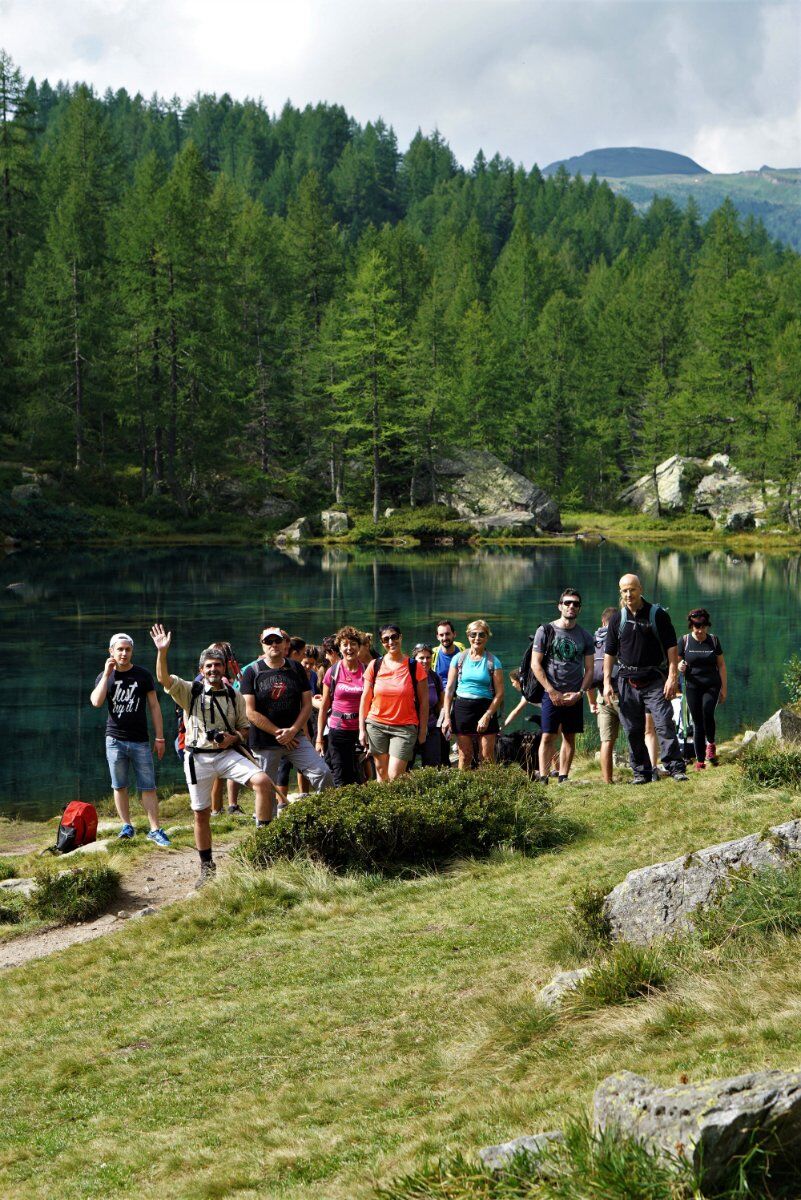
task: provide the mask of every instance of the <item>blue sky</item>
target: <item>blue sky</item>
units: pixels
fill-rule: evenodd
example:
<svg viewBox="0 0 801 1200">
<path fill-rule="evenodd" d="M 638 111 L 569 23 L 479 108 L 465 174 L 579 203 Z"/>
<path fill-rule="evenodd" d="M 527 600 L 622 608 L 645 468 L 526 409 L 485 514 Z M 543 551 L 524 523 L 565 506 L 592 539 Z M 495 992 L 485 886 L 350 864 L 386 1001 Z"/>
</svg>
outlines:
<svg viewBox="0 0 801 1200">
<path fill-rule="evenodd" d="M 107 87 L 189 98 L 198 90 L 261 97 L 270 110 L 278 110 L 287 98 L 299 106 L 320 101 L 340 103 L 361 122 L 380 116 L 395 127 L 402 150 L 419 126 L 426 132 L 437 126 L 460 160 L 469 165 L 478 149 L 507 156 L 529 167 L 605 145 L 655 146 L 687 154 L 714 172 L 754 169 L 762 165 L 801 166 L 801 4 L 743 0 L 421 0 L 123 0 L 0 0 L 0 42 L 27 77 L 89 81 L 101 92 Z"/>
</svg>

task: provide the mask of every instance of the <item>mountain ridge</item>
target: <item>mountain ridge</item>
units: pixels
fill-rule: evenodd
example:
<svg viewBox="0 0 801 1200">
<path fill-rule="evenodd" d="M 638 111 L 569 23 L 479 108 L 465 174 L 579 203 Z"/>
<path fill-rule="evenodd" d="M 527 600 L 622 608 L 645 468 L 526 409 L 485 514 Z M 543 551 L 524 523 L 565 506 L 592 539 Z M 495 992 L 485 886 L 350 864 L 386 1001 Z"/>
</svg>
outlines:
<svg viewBox="0 0 801 1200">
<path fill-rule="evenodd" d="M 543 174 L 554 174 L 562 165 L 572 175 L 576 174 L 606 176 L 617 178 L 666 174 L 675 175 L 705 175 L 711 172 L 687 156 L 671 151 L 645 147 L 604 147 L 591 150 L 582 154 L 553 162 L 543 169 Z"/>
</svg>

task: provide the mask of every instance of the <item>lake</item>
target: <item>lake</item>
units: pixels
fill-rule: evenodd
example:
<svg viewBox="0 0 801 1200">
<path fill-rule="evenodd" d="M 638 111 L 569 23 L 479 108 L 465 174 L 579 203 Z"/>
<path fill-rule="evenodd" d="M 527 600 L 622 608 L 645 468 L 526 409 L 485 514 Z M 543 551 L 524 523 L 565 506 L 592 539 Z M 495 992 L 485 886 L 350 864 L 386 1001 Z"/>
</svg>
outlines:
<svg viewBox="0 0 801 1200">
<path fill-rule="evenodd" d="M 196 673 L 198 652 L 213 640 L 230 639 L 243 665 L 259 653 L 258 637 L 266 620 L 315 642 L 347 622 L 372 631 L 391 618 L 402 625 L 406 650 L 421 638 L 432 639 L 438 618 L 452 617 L 461 641 L 468 620 L 483 615 L 494 629 L 491 648 L 509 669 L 517 666 L 528 636 L 542 620 L 557 616 L 555 602 L 564 586 L 577 587 L 585 598 L 580 623 L 593 631 L 604 607 L 617 602 L 617 580 L 630 569 L 642 578 L 646 597 L 667 606 L 679 633 L 686 629 L 686 613 L 699 603 L 709 608 L 729 666 L 730 696 L 719 712 L 719 740 L 762 721 L 781 703 L 784 662 L 799 646 L 798 592 L 801 554 L 733 556 L 721 549 L 694 553 L 661 547 L 573 544 L 539 548 L 346 551 L 309 549 L 293 554 L 271 549 L 177 547 L 124 550 L 31 549 L 6 556 L 0 567 L 1 642 L 5 684 L 0 693 L 0 716 L 7 750 L 0 765 L 0 814 L 49 818 L 74 797 L 94 801 L 110 793 L 103 741 L 105 710 L 92 709 L 88 696 L 104 663 L 110 634 L 124 629 L 135 638 L 134 660 L 154 672 L 156 655 L 147 632 L 155 619 L 173 630 L 171 670 L 190 679 Z M 183 784 L 179 760 L 170 748 L 159 770 L 159 784 Z M 168 746 L 174 733 L 173 705 L 161 695 Z"/>
</svg>

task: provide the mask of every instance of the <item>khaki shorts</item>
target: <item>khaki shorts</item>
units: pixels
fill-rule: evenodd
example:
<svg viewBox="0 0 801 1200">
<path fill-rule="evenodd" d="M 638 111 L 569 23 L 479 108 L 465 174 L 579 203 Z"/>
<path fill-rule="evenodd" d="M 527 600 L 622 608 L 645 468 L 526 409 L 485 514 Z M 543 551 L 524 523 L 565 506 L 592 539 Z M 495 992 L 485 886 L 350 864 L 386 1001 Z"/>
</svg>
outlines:
<svg viewBox="0 0 801 1200">
<path fill-rule="evenodd" d="M 367 719 L 366 726 L 370 751 L 375 755 L 384 755 L 388 754 L 392 757 L 403 761 L 410 762 L 414 756 L 419 731 L 417 725 L 390 726 Z"/>
<path fill-rule="evenodd" d="M 619 704 L 616 697 L 612 706 L 608 705 L 599 692 L 598 697 L 598 705 L 597 722 L 601 743 L 616 742 L 621 726 L 619 711 Z"/>
<path fill-rule="evenodd" d="M 193 811 L 201 811 L 211 806 L 211 793 L 215 779 L 220 778 L 232 779 L 243 785 L 247 785 L 253 776 L 260 773 L 261 768 L 255 765 L 243 755 L 234 749 L 229 749 L 220 752 L 191 754 L 188 749 L 185 754 L 184 765 L 186 781 L 189 786 L 190 806 Z M 191 779 L 194 767 L 195 782 Z"/>
</svg>

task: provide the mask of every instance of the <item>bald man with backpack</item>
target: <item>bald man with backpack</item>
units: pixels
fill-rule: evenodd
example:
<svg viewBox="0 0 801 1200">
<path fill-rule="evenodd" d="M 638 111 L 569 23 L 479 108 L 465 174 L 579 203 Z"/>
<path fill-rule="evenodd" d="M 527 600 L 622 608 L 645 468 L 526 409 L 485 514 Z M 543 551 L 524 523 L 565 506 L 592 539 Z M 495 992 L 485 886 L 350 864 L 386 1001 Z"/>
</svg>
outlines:
<svg viewBox="0 0 801 1200">
<path fill-rule="evenodd" d="M 665 609 L 644 599 L 642 585 L 636 574 L 626 574 L 619 581 L 621 608 L 609 618 L 604 657 L 604 699 L 611 707 L 617 695 L 621 722 L 628 738 L 634 785 L 652 782 L 652 767 L 645 740 L 646 713 L 651 713 L 659 742 L 662 764 L 675 781 L 687 781 L 687 776 L 673 717 L 671 702 L 678 691 L 678 653 L 675 629 Z M 613 675 L 616 664 L 618 669 L 616 690 Z"/>
</svg>

